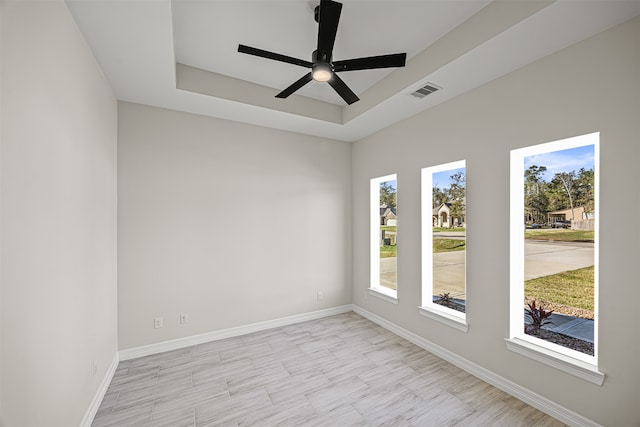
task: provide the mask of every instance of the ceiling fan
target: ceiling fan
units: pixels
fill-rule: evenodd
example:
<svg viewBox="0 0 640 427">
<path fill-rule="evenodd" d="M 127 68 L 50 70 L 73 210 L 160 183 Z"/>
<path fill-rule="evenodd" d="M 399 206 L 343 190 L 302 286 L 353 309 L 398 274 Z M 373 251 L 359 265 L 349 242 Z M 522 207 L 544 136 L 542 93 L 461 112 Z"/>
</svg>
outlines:
<svg viewBox="0 0 640 427">
<path fill-rule="evenodd" d="M 240 44 L 238 48 L 238 52 L 292 64 L 311 69 L 310 72 L 276 95 L 277 98 L 286 98 L 301 88 L 312 80 L 329 83 L 333 88 L 344 100 L 349 105 L 359 100 L 357 96 L 336 73 L 347 71 L 397 67 L 405 67 L 406 53 L 401 53 L 352 59 L 333 61 L 332 54 L 342 7 L 341 3 L 330 0 L 321 0 L 319 5 L 315 7 L 314 17 L 318 25 L 318 36 L 317 49 L 312 54 L 312 62 L 252 47 Z"/>
</svg>

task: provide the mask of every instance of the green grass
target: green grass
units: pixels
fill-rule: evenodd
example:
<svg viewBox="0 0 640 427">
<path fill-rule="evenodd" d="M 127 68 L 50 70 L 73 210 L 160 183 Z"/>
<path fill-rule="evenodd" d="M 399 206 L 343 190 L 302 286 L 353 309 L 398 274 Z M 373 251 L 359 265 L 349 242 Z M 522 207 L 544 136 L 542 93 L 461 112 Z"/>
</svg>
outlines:
<svg viewBox="0 0 640 427">
<path fill-rule="evenodd" d="M 433 239 L 433 252 L 435 253 L 456 251 L 465 250 L 466 248 L 466 244 L 465 240 L 449 239 Z M 397 256 L 397 245 L 391 246 L 380 246 L 380 258 L 395 257 Z"/>
<path fill-rule="evenodd" d="M 544 240 L 564 241 L 571 242 L 594 242 L 594 230 L 581 230 L 559 229 L 542 229 L 538 230 L 532 229 L 525 231 L 525 239 Z"/>
<path fill-rule="evenodd" d="M 380 230 L 391 231 L 396 232 L 397 230 L 397 226 L 380 226 Z"/>
<path fill-rule="evenodd" d="M 463 233 L 467 230 L 466 229 L 462 227 L 448 228 L 436 227 L 432 227 L 432 231 L 435 232 L 459 232 Z"/>
<path fill-rule="evenodd" d="M 525 281 L 525 296 L 545 301 L 553 302 L 571 307 L 594 311 L 594 266 L 570 271 L 557 274 L 538 278 Z"/>
<path fill-rule="evenodd" d="M 397 255 L 397 246 L 393 245 L 395 246 L 380 246 L 380 258 L 396 257 Z"/>
<path fill-rule="evenodd" d="M 466 240 L 448 239 L 433 239 L 433 252 L 435 253 L 456 251 L 465 250 L 466 246 Z"/>
</svg>

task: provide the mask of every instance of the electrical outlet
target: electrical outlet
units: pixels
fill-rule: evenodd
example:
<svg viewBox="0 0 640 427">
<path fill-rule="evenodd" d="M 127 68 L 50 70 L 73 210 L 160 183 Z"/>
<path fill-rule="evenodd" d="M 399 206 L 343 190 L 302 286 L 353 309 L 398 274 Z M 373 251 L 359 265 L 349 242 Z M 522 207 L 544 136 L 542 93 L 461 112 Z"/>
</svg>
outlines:
<svg viewBox="0 0 640 427">
<path fill-rule="evenodd" d="M 322 291 L 318 291 L 317 294 L 317 299 L 318 301 L 323 300 L 324 296 Z"/>
<path fill-rule="evenodd" d="M 161 317 L 156 317 L 154 320 L 154 328 L 162 328 L 163 326 L 163 318 Z"/>
<path fill-rule="evenodd" d="M 184 324 L 188 323 L 188 315 L 186 314 L 180 314 L 179 316 L 179 320 L 180 324 Z"/>
</svg>

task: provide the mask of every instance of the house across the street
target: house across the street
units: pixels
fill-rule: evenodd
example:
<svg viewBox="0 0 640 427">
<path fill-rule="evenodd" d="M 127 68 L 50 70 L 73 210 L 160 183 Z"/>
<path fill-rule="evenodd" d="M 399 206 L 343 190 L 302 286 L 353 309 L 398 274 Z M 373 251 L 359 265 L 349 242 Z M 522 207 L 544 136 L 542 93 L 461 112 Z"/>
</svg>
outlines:
<svg viewBox="0 0 640 427">
<path fill-rule="evenodd" d="M 548 224 L 555 224 L 561 222 L 570 222 L 570 227 L 566 228 L 589 230 L 593 230 L 594 228 L 595 213 L 586 211 L 584 206 L 579 206 L 572 209 L 567 209 L 548 212 L 547 217 Z"/>
<path fill-rule="evenodd" d="M 457 227 L 465 227 L 465 220 L 466 210 L 463 206 L 462 214 L 458 216 L 451 217 L 451 203 L 443 203 L 438 207 L 433 209 L 432 219 L 434 227 L 450 228 Z"/>
<path fill-rule="evenodd" d="M 382 206 L 384 207 L 380 207 L 380 225 L 393 226 L 397 226 L 397 216 L 396 207 Z"/>
</svg>

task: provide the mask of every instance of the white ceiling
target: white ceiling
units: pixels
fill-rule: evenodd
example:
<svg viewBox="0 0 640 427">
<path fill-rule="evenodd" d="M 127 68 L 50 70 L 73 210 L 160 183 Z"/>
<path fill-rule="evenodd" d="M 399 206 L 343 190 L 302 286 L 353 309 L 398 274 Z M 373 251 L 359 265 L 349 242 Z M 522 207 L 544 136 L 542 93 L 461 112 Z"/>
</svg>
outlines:
<svg viewBox="0 0 640 427">
<path fill-rule="evenodd" d="M 344 0 L 334 51 L 334 60 L 407 52 L 406 68 L 341 73 L 341 77 L 362 100 L 348 107 L 328 84 L 312 82 L 287 99 L 274 99 L 274 95 L 308 72 L 302 67 L 238 53 L 238 43 L 308 60 L 316 46 L 317 26 L 312 16 L 316 1 L 300 0 L 118 0 L 66 0 L 67 4 L 114 90 L 118 99 L 347 141 L 353 141 L 438 104 L 581 40 L 640 14 L 640 0 L 542 1 L 491 1 Z M 429 82 L 441 86 L 442 90 L 420 101 L 406 94 Z"/>
<path fill-rule="evenodd" d="M 310 61 L 312 52 L 316 49 L 318 26 L 313 17 L 313 10 L 317 2 L 303 1 L 195 1 L 182 0 L 173 2 L 175 53 L 178 62 L 278 89 L 284 89 L 307 73 L 308 69 L 260 58 L 239 54 L 236 49 L 239 43 Z M 343 5 L 333 57 L 337 60 L 404 52 L 411 58 L 484 7 L 490 1 L 404 1 L 388 2 L 378 1 L 347 1 Z M 357 93 L 361 93 L 389 73 L 391 69 L 343 73 L 340 77 Z M 311 84 L 297 93 L 305 96 L 340 105 L 346 105 L 328 84 Z"/>
</svg>

